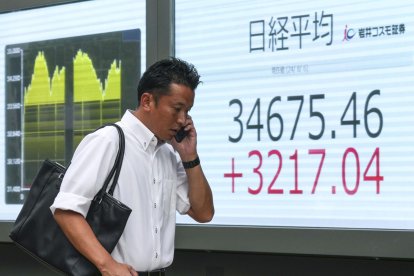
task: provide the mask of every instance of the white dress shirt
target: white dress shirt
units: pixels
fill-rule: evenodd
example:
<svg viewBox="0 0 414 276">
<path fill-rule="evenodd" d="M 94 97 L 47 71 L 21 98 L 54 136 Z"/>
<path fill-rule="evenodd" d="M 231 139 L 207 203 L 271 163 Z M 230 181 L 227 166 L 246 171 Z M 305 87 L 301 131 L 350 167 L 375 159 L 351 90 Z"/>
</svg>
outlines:
<svg viewBox="0 0 414 276">
<path fill-rule="evenodd" d="M 115 260 L 131 265 L 136 271 L 148 271 L 169 266 L 173 262 L 176 216 L 176 210 L 182 214 L 186 213 L 190 207 L 188 196 L 188 186 L 186 174 L 178 155 L 169 144 L 158 141 L 154 134 L 141 123 L 131 112 L 127 111 L 119 123 L 125 134 L 125 154 L 117 186 L 114 191 L 114 197 L 130 207 L 132 211 L 122 236 L 112 253 Z M 63 180 L 60 191 L 51 207 L 52 213 L 57 209 L 72 210 L 81 214 L 86 217 L 91 201 L 102 186 L 105 179 L 113 165 L 118 149 L 119 136 L 116 128 L 109 126 L 87 135 L 79 145 L 75 152 L 71 163 Z"/>
</svg>

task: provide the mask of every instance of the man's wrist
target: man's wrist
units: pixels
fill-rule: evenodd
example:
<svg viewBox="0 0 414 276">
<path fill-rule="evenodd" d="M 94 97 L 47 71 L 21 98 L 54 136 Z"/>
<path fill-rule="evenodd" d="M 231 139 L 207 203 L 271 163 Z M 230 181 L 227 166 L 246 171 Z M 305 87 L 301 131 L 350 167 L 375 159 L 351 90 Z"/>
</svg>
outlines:
<svg viewBox="0 0 414 276">
<path fill-rule="evenodd" d="M 194 159 L 195 160 L 184 162 L 186 161 L 182 161 L 183 167 L 186 169 L 190 169 L 195 167 L 199 165 L 200 165 L 200 160 L 198 156 Z"/>
</svg>

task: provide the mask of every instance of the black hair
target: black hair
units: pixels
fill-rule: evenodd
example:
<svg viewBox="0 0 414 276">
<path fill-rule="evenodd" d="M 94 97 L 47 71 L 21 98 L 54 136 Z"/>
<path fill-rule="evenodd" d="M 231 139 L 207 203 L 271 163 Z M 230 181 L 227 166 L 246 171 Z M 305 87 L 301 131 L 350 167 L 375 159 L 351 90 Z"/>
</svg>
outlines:
<svg viewBox="0 0 414 276">
<path fill-rule="evenodd" d="M 171 57 L 171 58 L 160 60 L 149 67 L 140 79 L 137 89 L 138 97 L 138 104 L 139 106 L 142 94 L 147 92 L 153 94 L 156 102 L 157 103 L 159 97 L 163 95 L 168 95 L 170 92 L 170 86 L 172 83 L 185 85 L 194 91 L 200 82 L 200 77 L 194 65 L 177 58 Z"/>
</svg>

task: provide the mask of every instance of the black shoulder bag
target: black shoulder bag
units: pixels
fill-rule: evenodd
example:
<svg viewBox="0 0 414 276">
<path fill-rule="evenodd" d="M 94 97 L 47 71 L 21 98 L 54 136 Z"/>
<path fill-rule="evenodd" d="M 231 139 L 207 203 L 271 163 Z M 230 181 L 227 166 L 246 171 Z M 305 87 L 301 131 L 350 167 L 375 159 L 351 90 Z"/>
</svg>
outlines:
<svg viewBox="0 0 414 276">
<path fill-rule="evenodd" d="M 98 269 L 78 252 L 71 244 L 55 221 L 49 208 L 53 203 L 55 198 L 59 191 L 66 168 L 55 162 L 45 160 L 33 181 L 29 194 L 17 218 L 10 234 L 10 238 L 20 247 L 38 260 L 59 272 L 71 275 L 100 275 Z M 122 234 L 130 214 L 131 209 L 112 196 L 117 183 L 122 164 L 125 148 L 125 138 L 122 130 L 117 124 L 107 124 L 117 128 L 119 135 L 119 148 L 114 165 L 100 190 L 96 195 L 91 204 L 86 219 L 99 241 L 108 252 L 112 252 Z M 109 183 L 113 177 L 112 185 L 108 188 Z"/>
</svg>

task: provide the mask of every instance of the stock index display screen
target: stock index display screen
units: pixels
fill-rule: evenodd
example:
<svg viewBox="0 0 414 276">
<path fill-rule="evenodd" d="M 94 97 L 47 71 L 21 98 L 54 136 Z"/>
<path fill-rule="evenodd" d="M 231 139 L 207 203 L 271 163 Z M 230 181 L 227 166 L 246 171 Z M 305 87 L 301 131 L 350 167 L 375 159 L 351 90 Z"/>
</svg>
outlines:
<svg viewBox="0 0 414 276">
<path fill-rule="evenodd" d="M 123 31 L 11 45 L 7 45 L 5 51 L 6 79 L 5 103 L 6 111 L 6 150 L 5 154 L 6 178 L 6 203 L 21 203 L 30 189 L 31 182 L 44 159 L 48 158 L 63 164 L 68 163 L 74 150 L 84 136 L 105 123 L 118 121 L 123 114 L 122 95 L 133 94 L 140 71 L 140 29 Z"/>
<path fill-rule="evenodd" d="M 176 0 L 176 55 L 195 64 L 201 73 L 203 84 L 198 87 L 194 107 L 191 114 L 197 128 L 199 155 L 213 190 L 216 212 L 212 224 L 236 226 L 352 228 L 365 229 L 414 229 L 414 95 L 414 4 L 406 1 L 253 1 L 235 0 L 223 2 L 217 0 L 200 2 Z M 188 218 L 178 217 L 180 223 L 192 223 Z"/>
<path fill-rule="evenodd" d="M 76 147 L 85 135 L 104 123 L 119 121 L 126 108 L 136 108 L 136 89 L 140 76 L 146 65 L 146 0 L 120 0 L 115 2 L 110 0 L 99 1 L 84 1 L 4 13 L 0 14 L 0 110 L 4 111 L 0 119 L 0 221 L 13 221 L 17 216 L 30 189 L 31 183 L 42 161 L 48 158 L 67 166 Z"/>
</svg>

